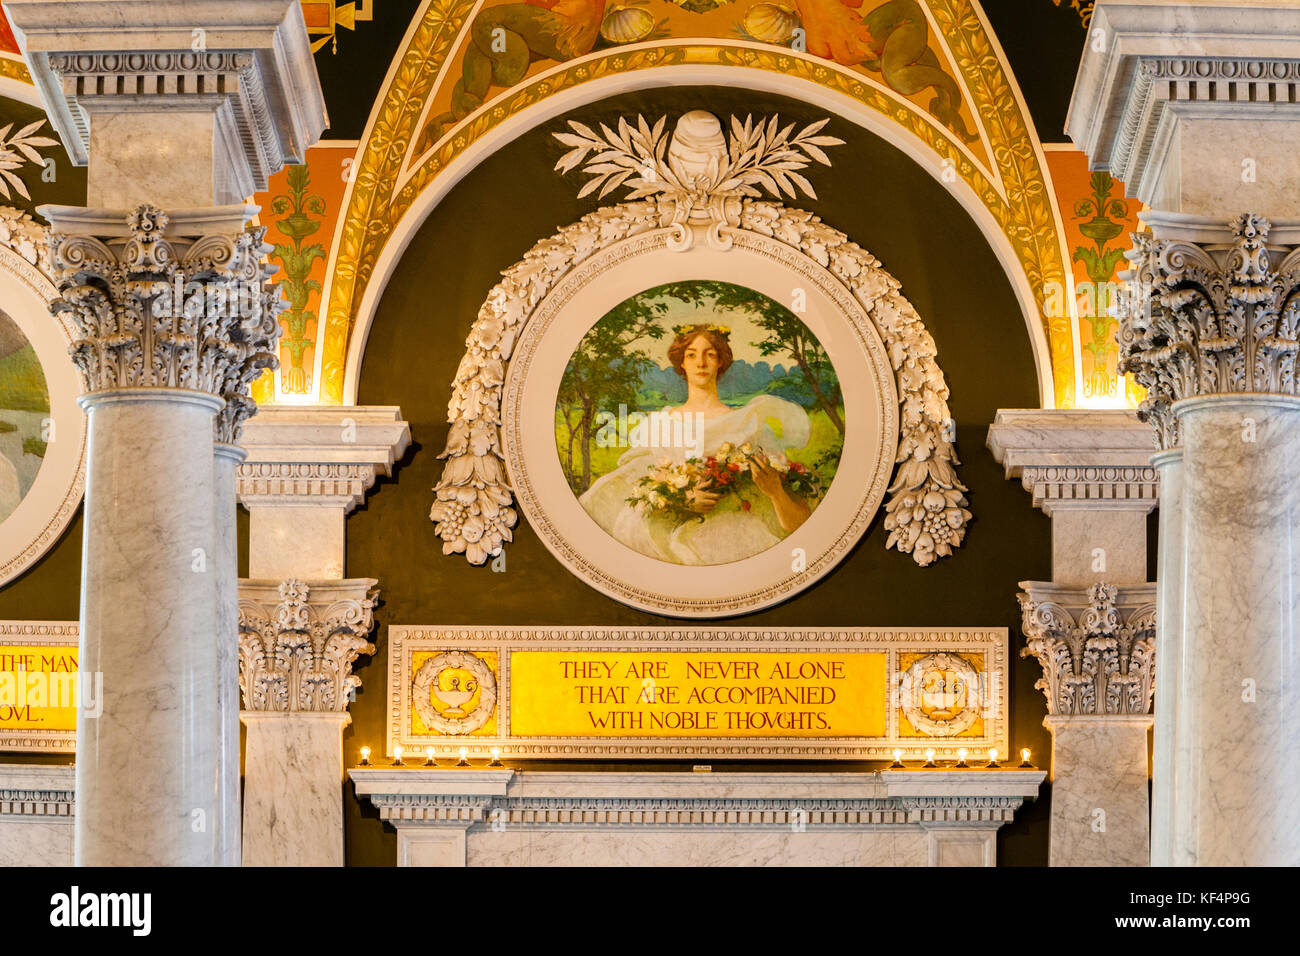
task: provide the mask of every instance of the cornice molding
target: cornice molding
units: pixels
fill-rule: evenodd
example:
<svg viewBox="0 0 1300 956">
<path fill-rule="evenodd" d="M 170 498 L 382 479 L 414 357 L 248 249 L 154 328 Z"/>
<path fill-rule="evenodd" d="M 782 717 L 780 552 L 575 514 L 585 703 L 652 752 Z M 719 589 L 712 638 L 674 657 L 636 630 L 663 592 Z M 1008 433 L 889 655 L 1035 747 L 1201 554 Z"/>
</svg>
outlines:
<svg viewBox="0 0 1300 956">
<path fill-rule="evenodd" d="M 395 406 L 268 406 L 245 428 L 242 443 L 249 455 L 237 472 L 238 499 L 247 507 L 305 506 L 338 507 L 348 513 L 361 503 L 379 475 L 390 476 L 396 463 L 408 449 L 411 439 L 409 424 L 401 419 L 401 409 Z"/>
<path fill-rule="evenodd" d="M 298 0 L 188 0 L 183 4 L 149 0 L 19 0 L 5 7 L 53 123 L 75 166 L 89 163 L 90 116 L 96 112 L 161 111 L 182 107 L 210 109 L 215 115 L 215 155 L 227 157 L 215 202 L 234 202 L 267 188 L 268 177 L 287 163 L 303 163 L 307 147 L 315 143 L 329 122 Z"/>
</svg>

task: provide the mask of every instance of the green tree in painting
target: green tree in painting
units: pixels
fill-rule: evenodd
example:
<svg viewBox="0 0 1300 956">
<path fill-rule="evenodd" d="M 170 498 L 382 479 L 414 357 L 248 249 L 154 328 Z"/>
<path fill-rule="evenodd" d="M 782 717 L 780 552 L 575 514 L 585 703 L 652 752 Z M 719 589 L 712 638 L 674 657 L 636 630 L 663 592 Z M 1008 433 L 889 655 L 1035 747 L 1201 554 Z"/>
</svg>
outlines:
<svg viewBox="0 0 1300 956">
<path fill-rule="evenodd" d="M 771 299 L 754 291 L 725 282 L 692 281 L 683 283 L 673 283 L 651 290 L 653 294 L 672 297 L 699 306 L 707 304 L 720 311 L 736 310 L 747 312 L 768 335 L 763 341 L 752 343 L 765 356 L 777 356 L 792 360 L 808 389 L 842 437 L 846 431 L 839 408 L 842 403 L 842 392 L 829 357 L 822 346 L 793 312 Z"/>
<path fill-rule="evenodd" d="M 620 404 L 633 408 L 636 404 L 642 364 L 650 360 L 645 349 L 633 346 L 640 340 L 662 338 L 666 332 L 656 319 L 668 310 L 665 304 L 653 301 L 649 295 L 640 295 L 620 303 L 586 334 L 571 357 L 560 383 L 557 398 L 567 451 L 564 466 L 571 487 L 580 495 L 590 487 L 592 480 L 591 449 L 596 416 L 603 411 L 617 412 Z M 581 466 L 575 461 L 574 444 L 582 450 Z"/>
<path fill-rule="evenodd" d="M 304 367 L 304 355 L 311 342 L 307 334 L 308 326 L 318 321 L 315 312 L 307 308 L 311 293 L 321 291 L 321 283 L 309 277 L 315 260 L 327 256 L 324 247 L 318 243 L 304 244 L 305 240 L 319 230 L 321 223 L 308 214 L 323 215 L 326 208 L 324 199 L 316 194 L 307 194 L 311 177 L 305 164 L 289 167 L 287 177 L 289 192 L 275 197 L 271 206 L 273 213 L 286 217 L 277 221 L 277 228 L 291 240 L 291 245 L 276 243 L 270 256 L 282 262 L 285 276 L 281 285 L 290 304 L 280 318 L 286 332 L 280 346 L 290 354 L 283 373 L 283 387 L 286 392 L 303 393 L 309 391 L 308 375 Z"/>
</svg>

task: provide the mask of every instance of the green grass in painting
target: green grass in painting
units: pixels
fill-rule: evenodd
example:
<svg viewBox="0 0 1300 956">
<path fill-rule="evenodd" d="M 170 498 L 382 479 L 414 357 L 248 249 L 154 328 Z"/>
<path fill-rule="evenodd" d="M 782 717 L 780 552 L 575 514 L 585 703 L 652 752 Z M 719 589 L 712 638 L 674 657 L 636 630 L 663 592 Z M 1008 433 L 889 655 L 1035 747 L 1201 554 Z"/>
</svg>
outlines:
<svg viewBox="0 0 1300 956">
<path fill-rule="evenodd" d="M 25 454 L 29 454 L 43 458 L 46 453 L 48 443 L 39 439 L 33 437 L 25 440 L 23 444 L 23 450 Z"/>
<path fill-rule="evenodd" d="M 0 360 L 0 409 L 10 409 L 18 411 L 48 412 L 50 408 L 47 387 L 41 366 L 33 347 L 29 344 Z"/>
<path fill-rule="evenodd" d="M 17 426 L 9 422 L 0 420 L 0 434 L 16 431 L 17 430 Z"/>
</svg>

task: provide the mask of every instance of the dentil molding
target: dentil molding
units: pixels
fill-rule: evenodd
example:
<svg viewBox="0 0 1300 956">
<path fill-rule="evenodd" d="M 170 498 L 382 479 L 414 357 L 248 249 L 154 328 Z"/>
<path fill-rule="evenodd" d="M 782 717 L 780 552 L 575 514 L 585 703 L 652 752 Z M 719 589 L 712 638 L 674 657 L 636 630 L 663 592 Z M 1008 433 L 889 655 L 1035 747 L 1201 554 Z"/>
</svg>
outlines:
<svg viewBox="0 0 1300 956">
<path fill-rule="evenodd" d="M 1018 597 L 1022 611 L 1022 625 L 1027 641 L 1020 655 L 1037 657 L 1044 674 L 1034 685 L 1046 695 L 1049 716 L 1111 715 L 1120 716 L 1149 714 L 1154 686 L 1156 612 L 1154 583 L 1121 588 L 1101 581 L 1084 590 L 1033 582 L 1022 582 L 1023 591 Z"/>
<path fill-rule="evenodd" d="M 1150 511 L 1158 502 L 1158 474 L 1148 463 L 1153 449 L 1150 430 L 1132 410 L 1087 409 L 999 409 L 986 441 L 996 460 L 1004 466 L 1008 478 L 1020 477 L 1024 488 L 1032 494 L 1034 506 L 1050 515 L 1065 509 Z"/>
<path fill-rule="evenodd" d="M 303 712 L 344 712 L 362 681 L 352 673 L 352 664 L 359 655 L 376 653 L 367 637 L 374 624 L 372 612 L 378 597 L 375 579 L 352 579 L 310 584 L 292 578 L 281 582 L 240 580 L 238 609 L 240 681 L 244 710 L 258 711 Z"/>
<path fill-rule="evenodd" d="M 394 465 L 408 449 L 411 438 L 409 424 L 401 419 L 401 410 L 394 406 L 270 406 L 262 409 L 256 419 L 245 428 L 242 443 L 249 456 L 237 471 L 237 492 L 245 507 L 310 505 L 342 508 L 346 514 L 361 503 L 379 475 L 391 475 Z"/>
<path fill-rule="evenodd" d="M 237 202 L 267 188 L 267 178 L 285 164 L 305 162 L 306 148 L 318 140 L 328 120 L 299 0 L 187 0 L 183 3 L 141 0 L 17 0 L 5 9 L 21 42 L 35 84 L 73 164 L 83 166 L 89 162 L 91 116 L 97 113 L 207 109 L 215 114 L 214 154 L 222 159 L 216 202 Z"/>
</svg>

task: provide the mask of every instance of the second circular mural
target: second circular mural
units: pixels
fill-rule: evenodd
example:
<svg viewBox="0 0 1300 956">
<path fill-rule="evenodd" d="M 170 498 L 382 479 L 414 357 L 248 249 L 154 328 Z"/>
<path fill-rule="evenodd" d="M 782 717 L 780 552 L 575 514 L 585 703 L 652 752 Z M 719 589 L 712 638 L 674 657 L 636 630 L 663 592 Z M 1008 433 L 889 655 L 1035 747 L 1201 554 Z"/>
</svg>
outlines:
<svg viewBox="0 0 1300 956">
<path fill-rule="evenodd" d="M 832 485 L 843 449 L 846 419 L 840 380 L 823 345 L 791 309 L 750 288 L 722 281 L 692 280 L 658 285 L 622 301 L 596 322 L 582 338 L 565 367 L 555 401 L 555 447 L 568 485 L 587 514 L 616 541 L 648 557 L 678 565 L 713 566 L 744 560 L 778 544 L 810 517 Z"/>
</svg>

